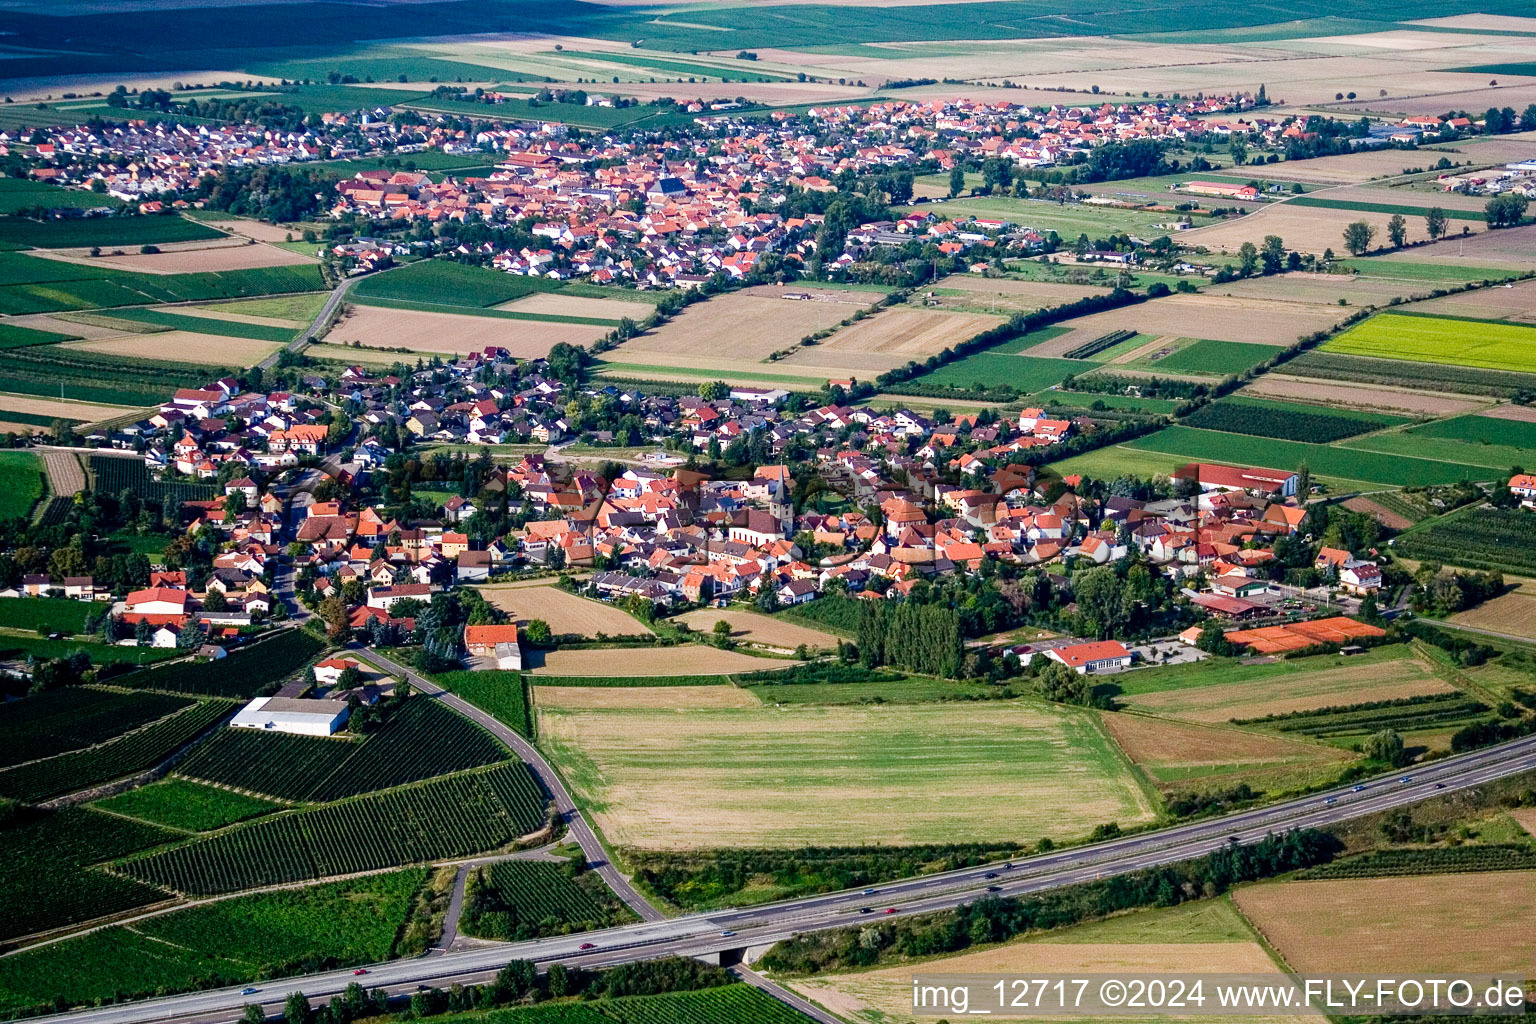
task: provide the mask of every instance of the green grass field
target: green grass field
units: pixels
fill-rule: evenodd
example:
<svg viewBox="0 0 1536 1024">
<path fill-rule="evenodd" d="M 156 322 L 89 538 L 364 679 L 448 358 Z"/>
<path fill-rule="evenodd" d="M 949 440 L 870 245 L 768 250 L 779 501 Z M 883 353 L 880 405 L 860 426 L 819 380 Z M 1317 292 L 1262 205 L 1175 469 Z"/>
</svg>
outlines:
<svg viewBox="0 0 1536 1024">
<path fill-rule="evenodd" d="M 912 379 L 912 383 L 927 385 L 946 385 L 968 389 L 980 385 L 990 386 L 1009 385 L 1019 392 L 1035 392 L 1059 383 L 1068 375 L 1083 372 L 1093 365 L 1080 360 L 1039 357 L 984 351 L 969 356 Z M 900 391 L 900 384 L 890 390 Z"/>
<path fill-rule="evenodd" d="M 540 711 L 540 740 L 614 845 L 644 848 L 896 844 L 1078 837 L 1107 820 L 1128 824 L 1150 819 L 1152 804 L 1093 715 L 1036 702 L 996 701 L 979 703 L 687 710 Z"/>
<path fill-rule="evenodd" d="M 327 296 L 323 293 L 314 293 L 247 299 L 201 307 L 209 312 L 220 313 L 230 313 L 290 320 L 306 323 L 313 320 L 323 307 Z"/>
<path fill-rule="evenodd" d="M 1147 365 L 1155 371 L 1220 376 L 1224 377 L 1242 372 L 1268 359 L 1284 347 L 1278 346 L 1200 339 L 1190 344 L 1184 345 L 1168 356 Z"/>
<path fill-rule="evenodd" d="M 44 492 L 44 478 L 41 464 L 34 453 L 26 451 L 0 451 L 0 519 L 28 516 Z"/>
<path fill-rule="evenodd" d="M 932 212 L 953 219 L 968 217 L 1006 220 L 1045 232 L 1055 231 L 1064 239 L 1073 240 L 1085 232 L 1093 239 L 1117 233 L 1129 232 L 1152 238 L 1161 233 L 1154 225 L 1170 221 L 1170 215 L 1138 209 L 1077 205 L 1062 205 L 1052 202 L 1006 197 L 962 196 L 938 205 L 926 204 L 902 209 L 906 211 Z"/>
<path fill-rule="evenodd" d="M 17 348 L 56 343 L 78 337 L 75 335 L 20 327 L 12 324 L 0 323 L 0 349 Z"/>
<path fill-rule="evenodd" d="M 1401 214 L 1406 217 L 1423 217 L 1429 213 L 1431 206 L 1423 205 L 1333 199 L 1328 197 L 1301 196 L 1292 198 L 1289 202 L 1298 206 L 1314 207 L 1353 212 L 1368 212 L 1392 214 Z M 1485 218 L 1483 212 L 1442 208 L 1447 219 L 1483 222 Z"/>
<path fill-rule="evenodd" d="M 1341 447 L 1218 432 L 1175 425 L 1122 447 L 1180 457 L 1185 461 L 1202 461 L 1280 469 L 1294 469 L 1305 461 L 1314 475 L 1378 485 L 1401 486 L 1454 483 L 1466 477 L 1487 477 L 1486 473 L 1469 472 L 1467 467 L 1428 459 L 1387 455 Z"/>
<path fill-rule="evenodd" d="M 340 882 L 226 900 L 80 936 L 0 960 L 0 1011 L 11 1017 L 47 1009 L 235 984 L 325 967 L 382 961 L 396 955 L 397 936 L 427 872 L 416 868 Z"/>
<path fill-rule="evenodd" d="M 1322 346 L 1323 352 L 1517 372 L 1536 373 L 1536 328 L 1489 322 L 1476 322 L 1445 318 L 1400 315 L 1387 313 L 1376 316 L 1331 339 Z"/>
<path fill-rule="evenodd" d="M 43 628 L 53 631 L 72 633 L 82 631 L 88 614 L 98 610 L 93 603 L 66 598 L 38 597 L 0 600 L 0 626 L 31 630 Z"/>
<path fill-rule="evenodd" d="M 0 215 L 14 214 L 21 210 L 40 207 L 50 209 L 85 209 L 122 206 L 122 201 L 113 196 L 81 189 L 71 189 L 23 178 L 7 178 L 0 178 Z"/>
<path fill-rule="evenodd" d="M 434 259 L 421 261 L 364 279 L 351 292 L 361 301 L 373 298 L 442 305 L 487 307 L 535 293 L 559 290 L 560 284 L 552 280 L 508 274 L 487 268 Z"/>
<path fill-rule="evenodd" d="M 1514 466 L 1536 466 L 1536 424 L 1474 415 L 1468 415 L 1434 422 L 1406 430 L 1378 434 L 1346 442 L 1348 447 L 1371 451 L 1501 470 Z"/>
<path fill-rule="evenodd" d="M 23 245 L 41 248 L 66 248 L 99 245 L 104 247 L 176 242 L 222 238 L 224 233 L 212 228 L 178 216 L 158 215 L 154 216 L 121 216 L 42 221 L 35 221 L 13 216 L 0 216 L 0 244 Z"/>
<path fill-rule="evenodd" d="M 190 316 L 166 309 L 133 308 L 117 310 L 110 315 L 114 319 L 203 334 L 284 343 L 291 341 L 296 333 L 296 328 L 256 324 L 198 316 Z"/>
<path fill-rule="evenodd" d="M 1026 400 L 1027 404 L 1049 407 L 1053 404 L 1075 409 L 1090 409 L 1102 401 L 1104 408 L 1160 414 L 1170 414 L 1183 403 L 1179 400 L 1136 397 L 1132 396 L 1058 390 L 1045 390 L 1031 395 Z"/>
<path fill-rule="evenodd" d="M 1157 476 L 1168 477 L 1179 467 L 1189 462 L 1187 458 L 1118 446 L 1111 446 L 1048 464 L 1051 470 L 1063 476 L 1078 474 L 1095 479 L 1110 481 L 1122 476 L 1146 479 Z"/>
<path fill-rule="evenodd" d="M 1335 267 L 1355 270 L 1364 278 L 1423 282 L 1427 284 L 1498 280 L 1513 276 L 1514 272 L 1508 268 L 1485 267 L 1410 261 L 1385 257 L 1366 257 L 1336 261 Z"/>
<path fill-rule="evenodd" d="M 96 806 L 103 810 L 174 828 L 192 831 L 208 831 L 276 809 L 279 804 L 253 796 L 177 778 L 170 779 L 133 789 L 98 802 Z"/>
</svg>

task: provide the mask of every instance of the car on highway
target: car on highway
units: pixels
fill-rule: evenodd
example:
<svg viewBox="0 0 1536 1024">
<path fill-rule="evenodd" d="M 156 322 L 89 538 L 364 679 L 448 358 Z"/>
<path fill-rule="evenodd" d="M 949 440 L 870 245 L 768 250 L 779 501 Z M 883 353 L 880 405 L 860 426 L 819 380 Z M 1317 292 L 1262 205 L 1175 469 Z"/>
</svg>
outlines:
<svg viewBox="0 0 1536 1024">
<path fill-rule="evenodd" d="M 996 872 L 987 872 L 984 876 L 984 878 L 989 879 L 994 879 L 1000 876 Z"/>
<path fill-rule="evenodd" d="M 1337 796 L 1330 796 L 1325 799 L 1325 805 L 1333 805 L 1337 803 Z"/>
<path fill-rule="evenodd" d="M 1004 863 L 1003 868 L 1006 870 L 1012 870 L 1014 866 L 1013 862 L 1009 861 Z"/>
<path fill-rule="evenodd" d="M 893 907 L 885 909 L 884 913 L 888 915 L 897 913 L 897 909 Z"/>
<path fill-rule="evenodd" d="M 1446 784 L 1437 782 L 1434 788 L 1438 790 L 1439 789 L 1444 789 Z"/>
<path fill-rule="evenodd" d="M 996 885 L 992 885 L 985 888 L 987 892 L 997 892 L 1001 891 L 1001 887 Z"/>
<path fill-rule="evenodd" d="M 873 888 L 866 888 L 862 890 L 862 895 L 872 895 L 877 891 Z"/>
<path fill-rule="evenodd" d="M 1365 790 L 1367 788 L 1363 785 L 1357 785 L 1352 788 L 1352 792 L 1360 792 Z"/>
<path fill-rule="evenodd" d="M 241 990 L 241 995 L 250 995 L 255 994 L 259 991 L 257 988 L 249 986 Z"/>
<path fill-rule="evenodd" d="M 1404 776 L 1399 779 L 1399 784 L 1407 784 L 1412 783 L 1414 777 L 1410 776 Z"/>
<path fill-rule="evenodd" d="M 736 934 L 734 931 L 727 929 L 720 932 L 720 937 L 732 937 Z"/>
<path fill-rule="evenodd" d="M 873 913 L 873 909 L 869 907 L 861 907 L 858 912 L 861 914 L 868 914 Z"/>
<path fill-rule="evenodd" d="M 367 975 L 370 972 L 365 968 L 353 969 L 352 974 L 355 976 Z"/>
<path fill-rule="evenodd" d="M 596 945 L 590 942 L 586 942 L 581 944 L 578 948 L 581 950 L 588 950 L 595 949 Z"/>
</svg>

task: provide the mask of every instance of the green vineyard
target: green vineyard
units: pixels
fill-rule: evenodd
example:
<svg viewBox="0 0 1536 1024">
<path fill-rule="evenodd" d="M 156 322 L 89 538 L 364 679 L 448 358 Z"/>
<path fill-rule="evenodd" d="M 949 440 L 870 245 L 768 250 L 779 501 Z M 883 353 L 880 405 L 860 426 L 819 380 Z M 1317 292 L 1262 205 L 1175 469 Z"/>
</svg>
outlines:
<svg viewBox="0 0 1536 1024">
<path fill-rule="evenodd" d="M 571 878 L 564 865 L 537 861 L 505 861 L 480 869 L 471 879 L 462 925 L 467 934 L 506 941 L 527 939 L 594 929 L 623 923 L 635 919 L 594 874 Z"/>
<path fill-rule="evenodd" d="M 1397 552 L 1404 557 L 1435 561 L 1468 568 L 1536 575 L 1536 516 L 1523 509 L 1479 508 L 1473 512 L 1431 524 L 1398 540 Z"/>
<path fill-rule="evenodd" d="M 230 702 L 211 700 L 198 703 L 142 728 L 100 745 L 13 767 L 0 772 L 0 795 L 26 802 L 36 802 L 96 785 L 153 768 L 233 711 L 235 706 Z"/>
<path fill-rule="evenodd" d="M 426 697 L 414 697 L 392 711 L 382 730 L 360 741 L 343 737 L 323 738 L 264 733 L 252 730 L 225 730 L 201 746 L 177 771 L 182 775 L 289 800 L 330 801 L 506 760 L 508 753 L 495 739 L 468 720 Z"/>
<path fill-rule="evenodd" d="M 655 996 L 627 997 L 597 1004 L 605 1016 L 619 1024 L 805 1024 L 805 1016 L 769 996 L 745 985 L 734 984 L 700 991 L 673 993 Z"/>
<path fill-rule="evenodd" d="M 547 800 L 528 767 L 519 761 L 476 774 L 454 776 L 403 789 L 361 797 L 320 808 L 265 819 L 171 849 L 122 863 L 118 869 L 133 878 L 190 894 L 207 895 L 465 855 L 499 848 L 544 826 Z"/>
<path fill-rule="evenodd" d="M 1422 848 L 1390 848 L 1371 851 L 1303 871 L 1298 877 L 1309 879 L 1335 879 L 1536 869 L 1536 849 L 1518 845 L 1464 845 L 1456 847 Z"/>
<path fill-rule="evenodd" d="M 178 482 L 157 482 L 151 478 L 145 463 L 141 459 L 93 455 L 89 457 L 89 468 L 95 481 L 94 489 L 101 493 L 115 495 L 126 489 L 144 499 L 166 505 L 179 506 L 180 502 L 192 500 L 210 500 L 216 496 L 218 490 L 214 485 Z"/>
<path fill-rule="evenodd" d="M 183 698 L 151 693 L 121 693 L 84 687 L 66 687 L 35 695 L 25 700 L 0 705 L 0 766 L 8 767 L 101 743 L 189 706 L 191 702 Z"/>
<path fill-rule="evenodd" d="M 257 695 L 268 685 L 277 683 L 301 669 L 324 649 L 323 642 L 304 631 L 289 629 L 233 651 L 226 658 L 216 661 L 182 661 L 171 665 L 138 671 L 114 680 L 114 684 L 127 687 L 212 696 L 249 698 Z"/>
<path fill-rule="evenodd" d="M 132 880 L 93 869 L 89 866 L 174 839 L 175 834 L 158 827 L 84 809 L 71 808 L 55 812 L 25 811 L 0 832 L 0 855 L 9 868 L 0 879 L 0 937 L 9 938 L 125 910 L 164 899 L 164 893 Z"/>
</svg>

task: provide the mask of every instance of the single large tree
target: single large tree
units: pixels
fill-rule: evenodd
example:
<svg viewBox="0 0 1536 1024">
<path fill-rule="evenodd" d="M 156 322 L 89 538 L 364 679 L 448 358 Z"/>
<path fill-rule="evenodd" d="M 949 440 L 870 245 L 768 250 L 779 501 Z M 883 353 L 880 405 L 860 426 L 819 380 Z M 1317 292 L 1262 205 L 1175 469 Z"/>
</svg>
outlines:
<svg viewBox="0 0 1536 1024">
<path fill-rule="evenodd" d="M 1445 234 L 1448 222 L 1448 218 L 1444 210 L 1439 207 L 1431 207 L 1425 216 L 1426 230 L 1431 240 L 1435 240 Z"/>
<path fill-rule="evenodd" d="M 1401 248 L 1407 243 L 1407 234 L 1406 219 L 1400 214 L 1394 214 L 1389 221 L 1387 229 L 1389 241 L 1394 248 Z"/>
<path fill-rule="evenodd" d="M 1343 240 L 1346 248 L 1353 256 L 1360 256 L 1368 250 L 1376 234 L 1376 228 L 1365 220 L 1358 220 L 1347 225 L 1343 233 Z"/>
</svg>

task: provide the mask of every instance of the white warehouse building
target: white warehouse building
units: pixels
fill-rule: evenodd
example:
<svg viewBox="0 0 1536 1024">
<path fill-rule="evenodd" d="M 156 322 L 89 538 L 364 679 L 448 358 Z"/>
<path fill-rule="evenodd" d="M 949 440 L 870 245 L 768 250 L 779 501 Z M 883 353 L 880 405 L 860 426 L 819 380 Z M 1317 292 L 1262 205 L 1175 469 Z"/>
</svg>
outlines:
<svg viewBox="0 0 1536 1024">
<path fill-rule="evenodd" d="M 231 719 L 229 727 L 257 729 L 321 737 L 332 735 L 347 721 L 350 709 L 345 702 L 281 697 L 261 697 L 252 700 Z"/>
</svg>

